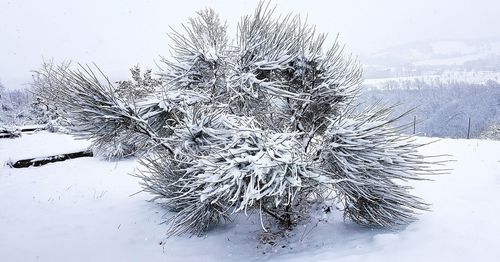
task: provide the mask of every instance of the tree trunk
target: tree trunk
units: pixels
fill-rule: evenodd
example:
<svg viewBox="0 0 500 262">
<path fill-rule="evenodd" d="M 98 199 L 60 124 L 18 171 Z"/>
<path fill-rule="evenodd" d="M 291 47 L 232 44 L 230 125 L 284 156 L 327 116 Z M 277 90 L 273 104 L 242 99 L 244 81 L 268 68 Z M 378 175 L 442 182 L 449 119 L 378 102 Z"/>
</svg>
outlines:
<svg viewBox="0 0 500 262">
<path fill-rule="evenodd" d="M 13 163 L 11 162 L 7 163 L 10 167 L 15 168 L 24 168 L 34 166 L 41 166 L 46 164 L 55 162 L 64 161 L 70 159 L 78 158 L 83 157 L 92 157 L 93 155 L 92 151 L 90 150 L 85 150 L 85 151 L 63 154 L 52 156 L 35 158 L 19 160 Z"/>
</svg>

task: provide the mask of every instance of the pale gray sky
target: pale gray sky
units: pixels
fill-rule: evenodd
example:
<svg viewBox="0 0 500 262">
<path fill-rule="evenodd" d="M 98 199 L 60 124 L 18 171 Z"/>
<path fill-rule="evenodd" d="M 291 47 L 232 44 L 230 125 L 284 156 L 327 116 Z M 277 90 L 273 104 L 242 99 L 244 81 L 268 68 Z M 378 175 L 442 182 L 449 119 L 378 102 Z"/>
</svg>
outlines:
<svg viewBox="0 0 500 262">
<path fill-rule="evenodd" d="M 168 55 L 168 41 L 166 35 L 169 25 L 177 28 L 198 10 L 204 7 L 211 7 L 220 13 L 229 22 L 234 33 L 234 26 L 241 15 L 251 13 L 259 1 L 199 0 L 170 1 L 162 0 L 91 0 L 79 1 L 57 0 L 0 0 L 0 81 L 9 88 L 17 88 L 30 81 L 30 70 L 38 67 L 43 57 L 59 60 L 68 59 L 85 63 L 95 62 L 106 72 L 111 75 L 127 75 L 129 67 L 137 63 L 151 67 L 161 54 Z M 309 22 L 318 26 L 319 31 L 329 32 L 332 38 L 339 32 L 343 42 L 347 44 L 349 50 L 356 54 L 367 54 L 384 48 L 418 40 L 424 40 L 476 38 L 500 35 L 500 14 L 500 0 L 414 0 L 410 1 L 396 0 L 326 0 L 322 1 L 274 0 L 271 4 L 277 4 L 277 13 L 287 13 L 291 11 L 308 17 Z"/>
</svg>

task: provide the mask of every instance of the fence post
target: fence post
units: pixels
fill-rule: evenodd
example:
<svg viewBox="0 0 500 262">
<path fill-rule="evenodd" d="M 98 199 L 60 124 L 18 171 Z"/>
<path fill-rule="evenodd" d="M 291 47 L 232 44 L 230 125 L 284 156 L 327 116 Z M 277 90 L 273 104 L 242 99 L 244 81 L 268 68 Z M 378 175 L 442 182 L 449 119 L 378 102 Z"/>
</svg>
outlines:
<svg viewBox="0 0 500 262">
<path fill-rule="evenodd" d="M 413 127 L 413 134 L 417 133 L 416 132 L 416 116 L 414 116 Z"/>
<path fill-rule="evenodd" d="M 471 138 L 470 137 L 470 131 L 471 121 L 471 117 L 469 117 L 468 120 L 468 126 L 467 135 L 467 139 Z"/>
</svg>

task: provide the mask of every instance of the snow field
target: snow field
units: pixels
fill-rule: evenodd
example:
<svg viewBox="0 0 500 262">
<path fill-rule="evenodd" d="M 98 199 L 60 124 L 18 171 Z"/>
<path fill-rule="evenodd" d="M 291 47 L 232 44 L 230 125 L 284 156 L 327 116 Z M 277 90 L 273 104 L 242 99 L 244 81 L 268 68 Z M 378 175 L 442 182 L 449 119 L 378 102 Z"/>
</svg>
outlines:
<svg viewBox="0 0 500 262">
<path fill-rule="evenodd" d="M 83 158 L 23 169 L 14 169 L 4 166 L 0 167 L 0 261 L 247 261 L 473 261 L 497 261 L 500 257 L 500 225 L 497 218 L 500 213 L 500 205 L 497 200 L 500 195 L 500 142 L 476 140 L 458 140 L 444 139 L 421 149 L 426 155 L 451 154 L 454 160 L 446 165 L 454 170 L 448 175 L 433 177 L 434 181 L 412 182 L 416 194 L 432 205 L 432 211 L 421 215 L 420 220 L 399 231 L 391 231 L 366 228 L 342 219 L 341 212 L 337 210 L 325 215 L 318 212 L 308 221 L 297 227 L 286 239 L 276 240 L 275 246 L 259 244 L 256 238 L 267 236 L 261 233 L 259 217 L 240 215 L 234 223 L 217 227 L 202 238 L 185 236 L 164 239 L 167 225 L 161 223 L 169 214 L 158 205 L 147 201 L 151 196 L 145 193 L 133 194 L 141 190 L 138 179 L 130 175 L 138 165 L 135 160 L 109 162 L 93 158 Z M 67 152 L 87 146 L 88 141 L 78 141 L 64 135 L 40 132 L 15 139 L 0 140 L 0 158 L 1 162 L 14 158 L 40 156 Z"/>
</svg>

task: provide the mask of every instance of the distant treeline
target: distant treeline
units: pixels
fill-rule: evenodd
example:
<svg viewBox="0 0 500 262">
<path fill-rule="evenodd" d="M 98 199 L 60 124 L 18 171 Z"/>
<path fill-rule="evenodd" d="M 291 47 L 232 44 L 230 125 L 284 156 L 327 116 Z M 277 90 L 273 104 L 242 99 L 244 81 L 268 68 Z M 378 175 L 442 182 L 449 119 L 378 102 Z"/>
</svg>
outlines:
<svg viewBox="0 0 500 262">
<path fill-rule="evenodd" d="M 39 121 L 40 114 L 33 104 L 33 97 L 31 93 L 25 89 L 18 90 L 14 90 L 0 89 L 0 126 L 5 125 L 14 125 L 37 124 L 41 121 Z"/>
<path fill-rule="evenodd" d="M 412 123 L 416 116 L 416 133 L 427 136 L 439 137 L 466 138 L 470 119 L 470 138 L 478 137 L 490 126 L 496 123 L 500 122 L 500 85 L 494 81 L 484 85 L 479 85 L 463 83 L 443 84 L 436 86 L 426 86 L 425 88 L 411 89 L 373 90 L 366 90 L 361 95 L 362 105 L 370 105 L 377 102 L 381 102 L 388 105 L 400 104 L 394 110 L 394 116 L 400 115 L 409 110 L 414 109 L 414 111 L 405 116 L 401 119 L 401 123 Z M 405 132 L 408 133 L 413 133 L 413 125 L 410 125 Z"/>
</svg>

